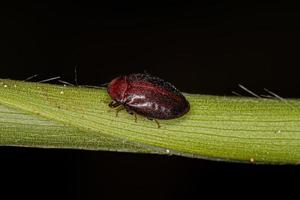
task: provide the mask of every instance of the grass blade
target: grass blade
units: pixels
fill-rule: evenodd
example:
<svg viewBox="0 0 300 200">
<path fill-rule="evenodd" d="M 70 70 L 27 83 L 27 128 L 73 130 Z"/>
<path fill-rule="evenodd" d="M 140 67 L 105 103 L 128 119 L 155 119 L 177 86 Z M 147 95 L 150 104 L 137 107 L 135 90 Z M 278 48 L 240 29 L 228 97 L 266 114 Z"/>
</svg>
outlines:
<svg viewBox="0 0 300 200">
<path fill-rule="evenodd" d="M 235 97 L 225 97 L 185 94 L 191 105 L 191 111 L 181 119 L 160 121 L 161 128 L 157 128 L 155 123 L 139 116 L 136 124 L 133 117 L 124 111 L 120 112 L 117 118 L 115 112 L 107 106 L 110 100 L 105 89 L 97 89 L 35 83 L 0 79 L 0 145 L 54 148 L 68 148 L 146 153 L 173 154 L 185 156 L 205 158 L 209 159 L 261 163 L 296 164 L 300 161 L 300 100 L 285 99 L 284 102 L 274 99 Z"/>
</svg>

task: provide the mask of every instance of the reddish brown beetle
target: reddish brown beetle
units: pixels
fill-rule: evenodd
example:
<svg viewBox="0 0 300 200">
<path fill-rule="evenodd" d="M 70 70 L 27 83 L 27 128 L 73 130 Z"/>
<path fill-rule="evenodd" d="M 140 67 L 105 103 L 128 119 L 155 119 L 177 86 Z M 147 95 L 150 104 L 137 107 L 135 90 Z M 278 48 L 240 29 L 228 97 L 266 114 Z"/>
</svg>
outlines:
<svg viewBox="0 0 300 200">
<path fill-rule="evenodd" d="M 180 117 L 185 114 L 189 111 L 190 107 L 189 103 L 179 90 L 178 90 L 171 84 L 157 77 L 152 76 L 148 74 L 141 74 L 132 74 L 125 76 L 121 76 L 114 79 L 110 82 L 107 89 L 108 93 L 112 99 L 112 102 L 108 106 L 115 108 L 125 108 L 129 114 L 135 114 L 135 121 L 136 119 L 136 114 L 144 116 L 151 120 L 155 120 L 159 128 L 160 126 L 156 119 L 172 119 Z"/>
</svg>

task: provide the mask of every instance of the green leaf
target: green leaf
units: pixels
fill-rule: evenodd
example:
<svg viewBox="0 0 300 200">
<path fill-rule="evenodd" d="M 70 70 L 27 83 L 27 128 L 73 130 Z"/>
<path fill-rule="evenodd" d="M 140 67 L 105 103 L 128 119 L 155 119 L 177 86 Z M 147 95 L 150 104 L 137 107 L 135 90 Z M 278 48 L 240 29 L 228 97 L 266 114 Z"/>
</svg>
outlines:
<svg viewBox="0 0 300 200">
<path fill-rule="evenodd" d="M 185 94 L 191 105 L 191 109 L 189 113 L 179 119 L 159 121 L 161 128 L 157 128 L 155 123 L 139 116 L 136 124 L 133 117 L 124 111 L 120 111 L 117 118 L 115 111 L 108 107 L 110 99 L 105 89 L 96 89 L 26 82 L 0 79 L 0 145 L 7 146 L 18 146 L 52 148 L 67 148 L 97 150 L 146 153 L 170 154 L 209 159 L 259 163 L 296 164 L 300 163 L 300 101 L 291 99 L 286 100 L 238 97 L 226 97 Z"/>
</svg>

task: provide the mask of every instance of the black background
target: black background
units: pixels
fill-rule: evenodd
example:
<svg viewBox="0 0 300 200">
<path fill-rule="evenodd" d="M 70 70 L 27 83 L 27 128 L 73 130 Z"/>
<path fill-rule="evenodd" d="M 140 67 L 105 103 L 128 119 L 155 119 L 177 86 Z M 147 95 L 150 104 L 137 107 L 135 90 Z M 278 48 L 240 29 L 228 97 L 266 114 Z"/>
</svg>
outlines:
<svg viewBox="0 0 300 200">
<path fill-rule="evenodd" d="M 138 2 L 116 1 L 92 3 L 76 3 L 68 1 L 57 3 L 33 3 L 28 1 L 24 3 L 14 3 L 0 6 L 0 77 L 21 80 L 39 73 L 32 81 L 38 81 L 60 75 L 63 80 L 74 83 L 74 70 L 77 69 L 78 84 L 98 86 L 109 81 L 118 75 L 145 71 L 174 83 L 183 92 L 222 95 L 233 95 L 232 91 L 248 96 L 237 84 L 243 85 L 259 94 L 264 94 L 264 87 L 283 97 L 300 98 L 299 60 L 300 28 L 300 8 L 296 5 L 280 2 L 265 4 L 251 1 L 240 3 L 211 1 L 199 3 L 175 1 L 165 1 L 158 3 L 142 1 Z M 107 152 L 94 152 L 74 150 L 55 150 L 0 147 L 1 195 L 29 197 L 74 199 L 198 199 L 207 194 L 233 196 L 240 190 L 246 196 L 256 197 L 259 192 L 276 195 L 295 193 L 292 180 L 300 181 L 299 166 L 270 166 L 217 162 L 172 156 L 145 155 Z"/>
</svg>

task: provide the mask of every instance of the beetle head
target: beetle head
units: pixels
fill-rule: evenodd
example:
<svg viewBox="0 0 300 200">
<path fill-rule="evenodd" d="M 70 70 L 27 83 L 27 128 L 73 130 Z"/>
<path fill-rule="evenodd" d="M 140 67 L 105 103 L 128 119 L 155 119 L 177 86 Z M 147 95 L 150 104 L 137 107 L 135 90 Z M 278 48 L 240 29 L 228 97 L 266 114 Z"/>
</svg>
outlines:
<svg viewBox="0 0 300 200">
<path fill-rule="evenodd" d="M 126 80 L 126 76 L 121 76 L 112 80 L 109 84 L 107 89 L 108 93 L 111 97 L 113 99 L 120 103 L 124 102 L 124 99 L 125 93 L 128 87 L 128 84 Z"/>
</svg>

